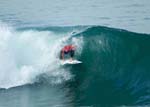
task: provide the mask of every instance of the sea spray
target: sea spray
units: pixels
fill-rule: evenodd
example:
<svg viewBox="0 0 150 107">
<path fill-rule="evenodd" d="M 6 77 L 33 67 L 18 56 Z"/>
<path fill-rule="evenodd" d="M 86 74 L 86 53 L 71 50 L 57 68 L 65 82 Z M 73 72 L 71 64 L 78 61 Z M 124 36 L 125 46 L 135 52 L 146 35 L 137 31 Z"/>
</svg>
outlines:
<svg viewBox="0 0 150 107">
<path fill-rule="evenodd" d="M 72 76 L 69 70 L 63 68 L 59 63 L 59 53 L 62 47 L 66 45 L 68 40 L 71 36 L 71 33 L 61 34 L 62 35 L 53 33 L 55 32 L 49 31 L 42 31 L 32 30 L 18 31 L 14 29 L 10 29 L 10 28 L 6 26 L 1 26 L 3 27 L 0 27 L 0 75 L 0 88 L 8 88 L 26 84 L 31 84 L 37 81 L 37 77 L 44 74 L 48 76 L 48 81 L 53 84 L 57 84 L 67 80 L 71 78 Z M 79 46 L 78 44 L 79 40 L 75 39 L 73 39 L 72 43 L 75 43 L 79 50 Z M 81 52 L 80 50 L 76 53 Z"/>
</svg>

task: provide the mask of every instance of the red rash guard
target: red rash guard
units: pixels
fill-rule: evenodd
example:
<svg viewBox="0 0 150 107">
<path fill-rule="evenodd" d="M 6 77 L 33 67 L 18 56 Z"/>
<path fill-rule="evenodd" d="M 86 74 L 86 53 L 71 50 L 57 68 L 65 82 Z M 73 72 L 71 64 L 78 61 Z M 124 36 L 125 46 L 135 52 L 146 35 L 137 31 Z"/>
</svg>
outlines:
<svg viewBox="0 0 150 107">
<path fill-rule="evenodd" d="M 64 52 L 68 52 L 72 50 L 75 50 L 73 46 L 72 45 L 68 45 L 66 46 L 61 50 Z"/>
</svg>

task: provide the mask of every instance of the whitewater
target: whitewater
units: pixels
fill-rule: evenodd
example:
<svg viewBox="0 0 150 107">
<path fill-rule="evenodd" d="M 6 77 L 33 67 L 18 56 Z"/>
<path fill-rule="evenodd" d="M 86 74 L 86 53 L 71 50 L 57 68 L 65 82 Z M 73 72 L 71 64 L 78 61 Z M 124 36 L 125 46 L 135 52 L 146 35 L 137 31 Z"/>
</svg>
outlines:
<svg viewBox="0 0 150 107">
<path fill-rule="evenodd" d="M 57 34 L 51 31 L 41 31 L 33 30 L 21 31 L 17 31 L 11 27 L 1 23 L 0 30 L 0 60 L 1 58 L 0 65 L 0 87 L 3 88 L 8 88 L 26 84 L 31 84 L 35 82 L 39 79 L 35 78 L 45 73 L 51 77 L 51 81 L 54 85 L 56 83 L 60 83 L 63 81 L 69 80 L 72 76 L 68 70 L 68 72 L 62 68 L 59 62 L 59 57 L 60 51 L 63 46 L 65 46 L 67 40 L 71 37 L 71 33 Z M 78 48 L 79 44 L 79 40 L 74 40 L 72 42 L 74 45 L 75 43 Z"/>
</svg>

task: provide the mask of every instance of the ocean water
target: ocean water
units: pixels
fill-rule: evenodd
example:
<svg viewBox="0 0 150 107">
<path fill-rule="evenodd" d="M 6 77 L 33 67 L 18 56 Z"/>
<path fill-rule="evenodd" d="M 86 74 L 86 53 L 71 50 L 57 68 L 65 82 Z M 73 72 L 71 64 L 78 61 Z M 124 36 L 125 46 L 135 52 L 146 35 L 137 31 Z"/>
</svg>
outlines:
<svg viewBox="0 0 150 107">
<path fill-rule="evenodd" d="M 2 0 L 0 2 L 0 107 L 131 107 L 129 106 L 138 107 L 146 107 L 150 106 L 150 36 L 150 16 L 149 12 L 150 8 L 150 2 L 147 0 L 128 0 L 124 1 L 112 0 L 89 0 L 85 1 L 81 0 L 76 1 L 72 0 L 67 0 L 63 1 L 59 0 L 25 0 L 27 1 L 19 0 Z M 61 48 L 68 44 L 72 44 L 76 45 L 77 49 L 75 53 L 75 58 L 82 61 L 82 64 L 74 65 L 67 65 L 61 66 L 59 56 Z"/>
<path fill-rule="evenodd" d="M 12 1 L 6 0 L 1 0 L 0 3 L 0 20 L 1 20 L 12 25 L 21 27 L 24 26 L 39 26 L 37 27 L 46 26 L 66 26 L 87 25 L 99 25 L 112 27 L 126 29 L 132 31 L 146 33 L 150 33 L 149 29 L 150 17 L 150 12 L 149 14 L 150 8 L 150 1 L 148 0 L 120 0 L 122 1 L 114 0 L 78 0 L 79 1 L 73 0 L 43 0 L 45 1 L 39 0 L 10 0 Z"/>
</svg>

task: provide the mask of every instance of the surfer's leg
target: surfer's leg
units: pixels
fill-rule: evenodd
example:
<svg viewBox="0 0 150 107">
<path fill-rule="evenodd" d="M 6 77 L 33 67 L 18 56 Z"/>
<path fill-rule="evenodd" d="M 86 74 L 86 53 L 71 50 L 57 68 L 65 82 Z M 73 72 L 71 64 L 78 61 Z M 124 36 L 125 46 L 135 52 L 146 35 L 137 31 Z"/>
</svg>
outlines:
<svg viewBox="0 0 150 107">
<path fill-rule="evenodd" d="M 74 50 L 71 50 L 70 53 L 71 60 L 73 60 L 74 54 L 75 53 Z"/>
<path fill-rule="evenodd" d="M 64 52 L 66 51 L 62 52 L 61 56 L 63 61 L 64 60 L 65 60 L 66 55 L 70 52 Z"/>
</svg>

